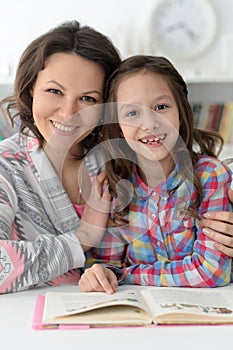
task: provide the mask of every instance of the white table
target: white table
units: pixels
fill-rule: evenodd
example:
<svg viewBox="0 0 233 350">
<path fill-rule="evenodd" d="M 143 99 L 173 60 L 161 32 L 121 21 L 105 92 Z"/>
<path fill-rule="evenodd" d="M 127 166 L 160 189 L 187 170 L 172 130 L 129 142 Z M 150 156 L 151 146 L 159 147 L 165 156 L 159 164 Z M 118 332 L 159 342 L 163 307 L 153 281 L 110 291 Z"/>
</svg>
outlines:
<svg viewBox="0 0 233 350">
<path fill-rule="evenodd" d="M 125 328 L 70 330 L 47 330 L 35 331 L 31 329 L 31 324 L 35 300 L 37 294 L 45 294 L 47 290 L 75 291 L 79 288 L 76 286 L 64 286 L 60 287 L 36 287 L 35 289 L 6 295 L 0 295 L 0 346 L 2 350 L 43 350 L 68 350 L 72 349 L 99 350 L 151 350 L 197 350 L 204 349 L 221 350 L 233 349 L 233 325 L 201 326 L 159 326 L 151 328 L 139 327 Z M 233 297 L 233 284 L 225 288 L 232 289 L 232 299 Z M 123 288 L 130 287 L 125 285 Z"/>
</svg>

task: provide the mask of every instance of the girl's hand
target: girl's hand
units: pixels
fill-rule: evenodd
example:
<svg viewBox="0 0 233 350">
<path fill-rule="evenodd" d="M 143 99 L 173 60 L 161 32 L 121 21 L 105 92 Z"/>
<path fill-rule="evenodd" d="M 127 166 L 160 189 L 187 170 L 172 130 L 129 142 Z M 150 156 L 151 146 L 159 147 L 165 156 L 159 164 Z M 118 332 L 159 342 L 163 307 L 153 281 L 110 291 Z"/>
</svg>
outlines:
<svg viewBox="0 0 233 350">
<path fill-rule="evenodd" d="M 107 182 L 106 173 L 102 172 L 97 176 L 95 180 L 92 184 L 90 195 L 85 205 L 84 211 L 82 215 L 81 221 L 77 235 L 83 248 L 84 252 L 95 246 L 99 243 L 103 236 L 108 222 L 109 214 L 110 210 L 111 196 L 108 189 Z"/>
<path fill-rule="evenodd" d="M 207 236 L 215 241 L 215 245 L 216 249 L 222 252 L 231 257 L 233 257 L 233 212 L 221 211 L 223 212 L 209 212 L 204 214 L 204 220 L 201 221 L 204 227 L 203 231 Z M 229 199 L 233 204 L 233 191 L 229 189 L 228 193 Z"/>
<path fill-rule="evenodd" d="M 118 285 L 117 278 L 114 272 L 100 264 L 94 264 L 93 266 L 87 269 L 81 277 L 79 281 L 79 286 L 81 291 L 86 292 L 105 292 L 109 294 L 113 294 L 116 290 Z"/>
</svg>

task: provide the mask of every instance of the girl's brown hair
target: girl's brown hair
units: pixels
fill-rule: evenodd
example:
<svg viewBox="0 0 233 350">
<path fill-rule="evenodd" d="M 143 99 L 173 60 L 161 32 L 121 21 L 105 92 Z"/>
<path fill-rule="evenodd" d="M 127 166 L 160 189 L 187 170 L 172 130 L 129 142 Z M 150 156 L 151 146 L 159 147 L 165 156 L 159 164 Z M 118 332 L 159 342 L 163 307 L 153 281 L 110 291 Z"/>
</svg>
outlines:
<svg viewBox="0 0 233 350">
<path fill-rule="evenodd" d="M 120 57 L 117 50 L 106 36 L 95 30 L 87 26 L 82 26 L 76 21 L 68 21 L 54 28 L 37 38 L 29 44 L 22 55 L 17 68 L 14 86 L 14 95 L 6 98 L 1 101 L 0 106 L 2 113 L 7 115 L 10 119 L 13 127 L 16 116 L 20 119 L 20 133 L 27 133 L 30 129 L 38 139 L 41 146 L 43 141 L 43 137 L 34 123 L 32 112 L 32 98 L 30 92 L 34 85 L 39 72 L 44 69 L 46 60 L 52 55 L 56 53 L 70 53 L 79 55 L 91 61 L 95 62 L 101 66 L 105 74 L 105 82 L 120 63 Z M 90 148 L 97 142 L 99 131 L 99 126 L 84 141 L 85 147 Z M 6 113 L 2 105 L 6 105 Z"/>
<path fill-rule="evenodd" d="M 129 179 L 132 175 L 133 153 L 127 144 L 122 138 L 122 133 L 119 126 L 116 107 L 118 86 L 123 79 L 128 76 L 137 72 L 144 70 L 161 75 L 166 81 L 174 97 L 179 110 L 180 126 L 179 132 L 182 144 L 176 145 L 176 150 L 177 156 L 175 160 L 177 162 L 179 171 L 182 179 L 193 179 L 193 183 L 196 191 L 196 198 L 189 208 L 189 212 L 195 212 L 195 209 L 200 205 L 202 198 L 202 187 L 199 179 L 194 169 L 199 154 L 205 154 L 216 158 L 219 154 L 223 146 L 223 140 L 221 136 L 215 132 L 198 129 L 194 127 L 194 119 L 192 109 L 188 100 L 188 92 L 186 84 L 184 80 L 170 61 L 163 57 L 141 55 L 137 55 L 124 60 L 111 76 L 107 82 L 105 99 L 109 104 L 107 116 L 108 120 L 103 129 L 103 136 L 105 141 L 112 140 L 111 142 L 107 142 L 107 146 L 105 152 L 107 159 L 106 167 L 109 179 L 109 188 L 113 197 L 118 197 L 118 204 L 116 207 L 116 216 L 121 216 L 128 212 L 129 205 L 125 207 L 125 203 L 129 203 L 126 187 L 117 186 L 118 181 L 125 179 Z M 187 156 L 191 160 L 192 168 L 187 163 Z M 117 148 L 119 156 L 115 157 Z M 177 190 L 174 187 L 173 191 Z"/>
</svg>

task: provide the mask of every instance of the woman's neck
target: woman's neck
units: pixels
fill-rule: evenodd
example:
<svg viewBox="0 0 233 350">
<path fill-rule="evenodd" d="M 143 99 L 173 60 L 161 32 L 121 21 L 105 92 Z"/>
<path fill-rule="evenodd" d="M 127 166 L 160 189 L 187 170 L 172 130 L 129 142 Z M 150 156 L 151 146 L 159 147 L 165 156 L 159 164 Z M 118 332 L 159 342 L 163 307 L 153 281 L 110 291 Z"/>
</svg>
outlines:
<svg viewBox="0 0 233 350">
<path fill-rule="evenodd" d="M 70 149 L 68 152 L 61 149 L 55 149 L 47 144 L 44 148 L 44 150 L 60 180 L 64 188 L 72 203 L 79 204 L 84 204 L 86 198 L 88 198 L 91 185 L 84 159 L 80 159 L 82 154 L 82 148 L 77 146 L 75 149 L 73 146 L 72 152 Z"/>
<path fill-rule="evenodd" d="M 81 145 L 77 145 L 76 150 L 75 148 L 75 153 L 73 154 L 71 149 L 67 151 L 66 149 L 59 148 L 56 149 L 47 143 L 43 146 L 43 148 L 46 154 L 54 168 L 59 178 L 62 180 L 62 178 L 63 174 L 67 167 L 68 168 L 72 167 L 72 163 L 76 168 L 77 164 L 79 158 L 74 155 L 78 155 L 80 157 L 83 153 L 83 149 L 82 151 Z"/>
</svg>

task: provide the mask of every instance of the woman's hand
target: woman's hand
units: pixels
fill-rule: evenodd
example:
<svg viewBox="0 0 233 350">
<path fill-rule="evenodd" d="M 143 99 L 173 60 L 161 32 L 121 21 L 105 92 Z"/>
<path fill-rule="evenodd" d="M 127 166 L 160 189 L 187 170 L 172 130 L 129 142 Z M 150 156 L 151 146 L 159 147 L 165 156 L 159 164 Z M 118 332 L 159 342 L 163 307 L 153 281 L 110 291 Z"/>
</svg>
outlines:
<svg viewBox="0 0 233 350">
<path fill-rule="evenodd" d="M 79 286 L 81 291 L 86 292 L 105 292 L 109 294 L 111 294 L 115 292 L 117 288 L 118 285 L 117 278 L 114 272 L 100 264 L 94 264 L 93 266 L 85 270 L 84 274 L 81 277 L 79 281 Z"/>
<path fill-rule="evenodd" d="M 84 252 L 95 246 L 99 243 L 103 236 L 108 222 L 109 214 L 110 210 L 111 196 L 108 189 L 107 182 L 106 173 L 102 171 L 96 178 L 91 187 L 90 195 L 85 205 L 85 208 L 81 220 L 77 235 L 83 248 Z"/>
<path fill-rule="evenodd" d="M 215 245 L 216 249 L 222 252 L 231 257 L 233 257 L 233 212 L 222 211 L 220 212 L 208 212 L 203 215 L 204 217 L 202 223 L 204 227 L 203 231 L 207 236 L 215 241 Z M 230 188 L 228 191 L 228 196 L 231 203 L 233 203 L 233 192 Z"/>
</svg>

